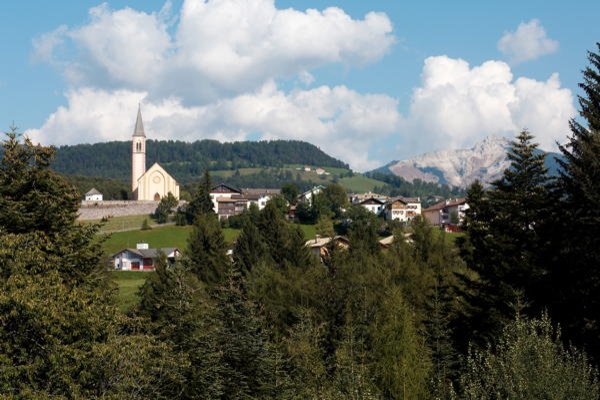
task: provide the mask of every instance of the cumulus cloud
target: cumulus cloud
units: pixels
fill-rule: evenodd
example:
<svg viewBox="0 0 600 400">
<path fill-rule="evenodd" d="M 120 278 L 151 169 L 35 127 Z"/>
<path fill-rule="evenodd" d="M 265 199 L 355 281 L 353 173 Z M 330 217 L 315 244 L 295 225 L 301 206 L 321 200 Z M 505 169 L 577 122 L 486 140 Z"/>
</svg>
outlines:
<svg viewBox="0 0 600 400">
<path fill-rule="evenodd" d="M 561 87 L 558 75 L 554 73 L 546 82 L 527 78 L 514 79 L 509 65 L 500 61 L 488 61 L 478 66 L 471 67 L 466 61 L 445 56 L 427 57 L 424 64 L 421 86 L 415 89 L 411 101 L 410 113 L 401 130 L 414 133 L 406 138 L 406 142 L 416 150 L 431 150 L 431 143 L 439 143 L 438 148 L 456 148 L 470 146 L 476 141 L 488 135 L 514 136 L 518 131 L 527 128 L 535 135 L 542 148 L 555 151 L 555 141 L 563 141 L 568 130 L 568 120 L 575 115 L 571 90 Z"/>
<path fill-rule="evenodd" d="M 528 22 L 524 22 L 520 24 L 515 32 L 506 32 L 501 38 L 498 43 L 498 49 L 504 54 L 509 57 L 510 61 L 515 64 L 538 58 L 542 56 L 556 52 L 559 47 L 558 41 L 548 38 L 545 30 L 538 19 L 534 19 Z"/>
<path fill-rule="evenodd" d="M 113 10 L 105 4 L 90 9 L 90 21 L 83 26 L 51 32 L 36 39 L 34 46 L 39 59 L 50 59 L 56 56 L 53 52 L 58 40 L 66 40 L 75 49 L 62 61 L 63 71 L 71 85 L 109 86 L 148 91 L 153 97 L 178 96 L 188 103 L 209 102 L 224 96 L 232 96 L 259 88 L 270 79 L 300 76 L 304 82 L 311 82 L 309 70 L 326 64 L 339 63 L 350 65 L 363 65 L 380 59 L 395 41 L 390 20 L 384 13 L 369 12 L 363 19 L 353 19 L 341 9 L 333 7 L 320 11 L 313 9 L 302 11 L 291 9 L 277 9 L 273 0 L 185 0 L 175 24 L 170 16 L 170 2 L 158 13 L 145 13 L 128 8 Z"/>
<path fill-rule="evenodd" d="M 26 132 L 33 140 L 45 143 L 63 144 L 115 140 L 128 140 L 132 132 L 137 103 L 141 98 L 146 131 L 150 138 L 161 139 L 196 140 L 200 138 L 211 138 L 223 141 L 246 140 L 251 132 L 260 132 L 261 139 L 293 139 L 306 140 L 320 147 L 330 154 L 346 160 L 356 169 L 363 170 L 377 166 L 379 161 L 368 159 L 368 147 L 385 136 L 397 131 L 401 117 L 397 109 L 397 101 L 385 95 L 369 94 L 360 94 L 343 86 L 331 87 L 323 86 L 308 90 L 297 90 L 287 94 L 277 88 L 273 82 L 269 82 L 256 91 L 206 105 L 194 106 L 185 106 L 180 99 L 172 97 L 157 101 L 151 99 L 146 92 L 123 90 L 112 91 L 84 88 L 67 92 L 68 105 L 53 112 L 40 129 L 33 129 Z"/>
</svg>

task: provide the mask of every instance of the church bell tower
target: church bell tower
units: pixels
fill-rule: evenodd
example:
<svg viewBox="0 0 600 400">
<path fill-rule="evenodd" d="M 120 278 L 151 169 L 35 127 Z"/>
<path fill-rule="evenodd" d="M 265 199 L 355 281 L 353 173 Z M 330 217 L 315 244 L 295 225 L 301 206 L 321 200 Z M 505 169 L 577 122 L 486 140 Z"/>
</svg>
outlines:
<svg viewBox="0 0 600 400">
<path fill-rule="evenodd" d="M 132 189 L 133 199 L 138 200 L 138 180 L 146 171 L 146 136 L 144 130 L 140 106 L 138 106 L 138 110 L 136 122 L 132 138 Z"/>
</svg>

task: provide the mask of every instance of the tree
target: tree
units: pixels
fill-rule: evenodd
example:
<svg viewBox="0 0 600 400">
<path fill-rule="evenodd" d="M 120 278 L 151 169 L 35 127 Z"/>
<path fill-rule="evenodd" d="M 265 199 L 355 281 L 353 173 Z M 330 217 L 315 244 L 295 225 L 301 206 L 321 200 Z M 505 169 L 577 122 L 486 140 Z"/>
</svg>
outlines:
<svg viewBox="0 0 600 400">
<path fill-rule="evenodd" d="M 257 314 L 256 307 L 252 302 L 248 300 L 243 276 L 234 265 L 229 269 L 224 283 L 216 293 L 218 317 L 222 324 L 218 334 L 218 343 L 221 359 L 223 390 L 222 399 L 267 398 L 275 398 L 285 387 L 281 380 L 288 380 L 283 376 L 275 371 L 278 357 L 268 338 L 261 321 Z"/>
<path fill-rule="evenodd" d="M 237 267 L 244 276 L 253 270 L 253 268 L 262 263 L 268 262 L 272 262 L 267 245 L 255 224 L 249 218 L 245 218 L 241 232 L 235 243 L 233 251 L 233 260 Z"/>
<path fill-rule="evenodd" d="M 481 400 L 506 399 L 598 399 L 600 395 L 597 370 L 590 365 L 585 354 L 573 348 L 565 348 L 561 342 L 559 332 L 554 330 L 547 315 L 543 314 L 540 319 L 527 320 L 519 316 L 503 329 L 502 333 L 496 344 L 492 344 L 482 350 L 471 349 L 467 359 L 465 371 L 460 379 L 464 398 Z"/>
<path fill-rule="evenodd" d="M 560 244 L 556 246 L 562 250 L 556 263 L 554 282 L 558 288 L 555 301 L 557 316 L 562 323 L 567 337 L 585 347 L 596 360 L 600 360 L 600 300 L 597 295 L 600 290 L 600 182 L 598 178 L 600 174 L 600 53 L 588 52 L 589 65 L 583 72 L 583 82 L 579 85 L 583 92 L 583 96 L 579 96 L 580 115 L 583 122 L 574 119 L 570 120 L 571 136 L 566 144 L 559 147 L 566 160 L 559 162 L 561 169 L 559 183 L 560 192 L 563 196 L 557 211 L 563 222 L 557 232 L 563 232 L 559 237 Z M 596 44 L 600 51 L 600 43 Z"/>
<path fill-rule="evenodd" d="M 145 218 L 141 226 L 141 230 L 145 231 L 147 230 L 151 230 L 152 228 L 150 226 L 147 218 Z"/>
<path fill-rule="evenodd" d="M 300 193 L 298 188 L 295 184 L 291 183 L 286 183 L 288 184 L 284 184 L 281 188 L 281 193 L 282 195 L 288 203 L 294 205 L 297 203 L 297 199 Z"/>
<path fill-rule="evenodd" d="M 109 279 L 101 262 L 102 253 L 97 235 L 98 225 L 85 226 L 76 222 L 79 199 L 73 188 L 49 169 L 54 149 L 35 145 L 26 138 L 23 142 L 13 128 L 4 143 L 0 165 L 0 300 L 0 396 L 12 398 L 45 398 L 54 397 L 77 398 L 169 398 L 168 392 L 180 383 L 171 349 L 143 333 L 134 333 L 127 329 L 130 320 L 118 312 L 108 285 Z M 141 376 L 135 372 L 142 370 L 151 371 L 148 376 Z"/>
<path fill-rule="evenodd" d="M 325 203 L 333 215 L 338 219 L 341 215 L 343 210 L 348 207 L 349 202 L 348 199 L 348 195 L 346 189 L 342 186 L 335 183 L 331 183 L 324 188 L 320 195 L 322 195 Z"/>
<path fill-rule="evenodd" d="M 469 189 L 467 201 L 472 210 L 468 210 L 464 225 L 468 237 L 461 248 L 468 265 L 478 276 L 467 281 L 470 290 L 466 295 L 469 307 L 466 325 L 470 326 L 478 341 L 488 340 L 498 334 L 514 313 L 516 304 L 524 305 L 526 313 L 538 314 L 547 303 L 547 261 L 543 258 L 547 253 L 550 228 L 552 200 L 550 190 L 550 182 L 544 166 L 544 153 L 538 151 L 531 134 L 524 130 L 511 145 L 507 155 L 511 163 L 500 179 L 494 182 L 489 193 L 483 193 L 480 184 L 475 184 Z"/>
<path fill-rule="evenodd" d="M 229 265 L 230 261 L 226 253 L 226 249 L 224 237 L 219 223 L 215 214 L 210 213 L 208 214 L 200 214 L 196 217 L 192 231 L 188 239 L 188 245 L 186 250 L 184 263 L 188 270 L 194 273 L 200 280 L 210 287 L 216 287 L 222 283 Z"/>
<path fill-rule="evenodd" d="M 187 205 L 185 211 L 186 217 L 188 224 L 193 224 L 196 217 L 201 214 L 205 214 L 214 213 L 214 205 L 210 196 L 212 188 L 210 173 L 206 169 L 197 190 L 192 199 Z"/>
<path fill-rule="evenodd" d="M 177 206 L 178 202 L 170 191 L 168 194 L 161 199 L 155 211 L 154 215 L 156 219 L 159 224 L 166 223 L 170 214 L 172 209 L 173 209 Z"/>
<path fill-rule="evenodd" d="M 335 234 L 333 223 L 333 221 L 329 218 L 325 216 L 321 216 L 317 221 L 315 228 L 316 228 L 316 233 L 321 237 L 330 237 L 332 238 Z"/>
</svg>

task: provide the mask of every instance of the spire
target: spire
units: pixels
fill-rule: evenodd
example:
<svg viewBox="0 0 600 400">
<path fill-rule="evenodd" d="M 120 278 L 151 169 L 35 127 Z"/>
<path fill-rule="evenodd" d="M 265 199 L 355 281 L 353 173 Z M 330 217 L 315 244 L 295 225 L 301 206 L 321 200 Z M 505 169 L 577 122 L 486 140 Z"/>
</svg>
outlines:
<svg viewBox="0 0 600 400">
<path fill-rule="evenodd" d="M 133 136 L 141 136 L 145 137 L 145 134 L 142 119 L 141 110 L 141 106 L 142 105 L 138 104 L 138 110 L 136 122 L 134 130 Z"/>
</svg>

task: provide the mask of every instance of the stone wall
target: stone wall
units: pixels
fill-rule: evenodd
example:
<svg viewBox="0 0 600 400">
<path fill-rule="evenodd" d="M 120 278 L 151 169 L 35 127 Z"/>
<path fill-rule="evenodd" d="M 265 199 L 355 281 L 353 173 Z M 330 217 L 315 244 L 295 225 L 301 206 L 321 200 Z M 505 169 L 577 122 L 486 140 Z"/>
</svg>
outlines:
<svg viewBox="0 0 600 400">
<path fill-rule="evenodd" d="M 157 207 L 159 201 L 82 201 L 79 211 L 79 220 L 97 220 L 106 217 L 114 217 L 134 215 L 147 215 L 153 213 Z M 180 201 L 180 205 L 186 203 Z"/>
</svg>

